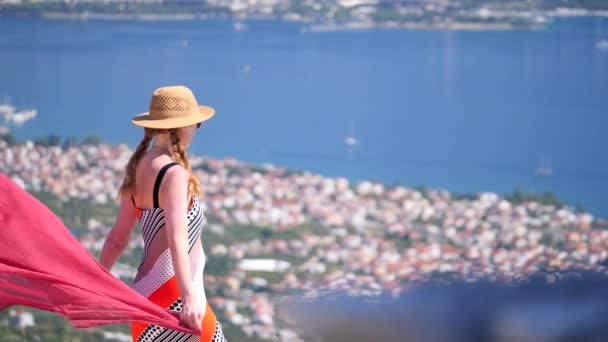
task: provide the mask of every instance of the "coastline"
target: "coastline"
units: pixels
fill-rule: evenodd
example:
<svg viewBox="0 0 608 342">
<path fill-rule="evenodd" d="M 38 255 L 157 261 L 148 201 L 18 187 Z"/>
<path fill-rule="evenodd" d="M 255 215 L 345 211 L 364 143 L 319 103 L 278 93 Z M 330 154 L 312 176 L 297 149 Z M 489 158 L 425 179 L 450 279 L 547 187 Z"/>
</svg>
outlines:
<svg viewBox="0 0 608 342">
<path fill-rule="evenodd" d="M 71 12 L 55 11 L 20 11 L 8 12 L 0 7 L 0 17 L 35 17 L 50 20 L 67 20 L 86 21 L 90 20 L 109 21 L 188 21 L 224 19 L 237 22 L 250 20 L 273 21 L 279 21 L 302 24 L 301 32 L 322 32 L 355 31 L 380 29 L 399 30 L 432 30 L 455 31 L 485 31 L 542 30 L 554 19 L 586 17 L 599 17 L 608 18 L 608 11 L 595 11 L 580 9 L 560 9 L 536 13 L 528 12 L 502 14 L 494 20 L 487 20 L 476 18 L 472 20 L 453 20 L 449 18 L 442 21 L 402 21 L 388 20 L 384 21 L 362 20 L 352 20 L 343 22 L 325 21 L 319 21 L 304 16 L 287 14 L 282 16 L 224 15 L 213 13 L 109 13 L 90 11 Z"/>
<path fill-rule="evenodd" d="M 44 12 L 39 16 L 45 19 L 56 20 L 83 20 L 81 21 L 92 20 L 121 21 L 126 20 L 155 21 L 177 21 L 200 20 L 210 19 L 206 16 L 201 14 L 192 14 L 188 13 L 176 14 L 140 14 L 118 13 L 113 14 L 89 12 L 79 13 L 49 12 Z"/>
<path fill-rule="evenodd" d="M 608 223 L 608 217 L 578 209 L 579 206 L 559 198 L 552 192 L 523 192 L 516 186 L 510 191 L 502 193 L 487 191 L 460 192 L 423 185 L 392 184 L 378 180 L 366 179 L 352 180 L 345 176 L 326 176 L 313 171 L 291 168 L 287 166 L 270 163 L 258 163 L 241 160 L 231 157 L 226 157 L 219 159 L 192 154 L 192 169 L 208 172 L 209 165 L 226 163 L 226 170 L 230 173 L 234 172 L 238 175 L 249 172 L 257 172 L 261 174 L 276 173 L 278 178 L 288 178 L 292 175 L 309 176 L 326 181 L 332 181 L 347 182 L 351 188 L 363 187 L 372 189 L 377 187 L 388 190 L 396 188 L 402 188 L 422 193 L 429 192 L 442 192 L 454 201 L 470 201 L 479 196 L 490 194 L 501 200 L 515 204 L 521 201 L 535 202 L 544 205 L 553 206 L 557 210 L 563 209 L 579 214 L 587 214 L 600 221 Z M 53 153 L 58 153 L 62 151 L 69 151 L 78 155 L 77 160 L 90 157 L 91 149 L 114 150 L 115 155 L 123 157 L 122 164 L 126 164 L 125 153 L 132 151 L 127 144 L 113 144 L 101 142 L 101 138 L 92 145 L 85 142 L 81 145 L 66 140 L 63 146 L 57 145 L 42 145 L 38 142 L 30 140 L 9 144 L 0 136 L 0 153 L 3 147 L 10 155 L 14 149 L 24 149 L 38 155 L 41 150 L 47 149 Z M 112 160 L 108 165 L 108 169 L 115 173 L 110 183 L 99 189 L 102 193 L 91 193 L 86 196 L 92 200 L 104 204 L 112 202 L 111 198 L 116 191 L 122 169 L 116 164 L 117 160 Z M 58 188 L 48 179 L 43 177 L 38 181 L 33 183 L 37 186 L 29 190 L 53 192 L 62 201 L 73 199 L 76 193 L 81 193 L 83 190 L 62 192 L 70 187 L 66 185 Z M 4 171 L 15 176 L 13 168 L 8 167 L 4 169 L 0 166 L 0 172 Z M 384 192 L 373 194 L 375 190 L 363 191 L 378 197 Z M 22 185 L 26 186 L 29 182 L 24 180 Z"/>
<path fill-rule="evenodd" d="M 360 23 L 355 22 L 343 24 L 317 24 L 311 25 L 309 31 L 314 32 L 356 31 L 360 30 L 379 29 L 412 30 L 435 30 L 458 31 L 491 31 L 528 30 L 534 30 L 543 29 L 545 25 L 537 25 L 526 27 L 522 27 L 509 23 L 487 23 L 465 22 L 449 22 L 427 23 L 417 23 L 413 22 L 407 23 Z"/>
</svg>

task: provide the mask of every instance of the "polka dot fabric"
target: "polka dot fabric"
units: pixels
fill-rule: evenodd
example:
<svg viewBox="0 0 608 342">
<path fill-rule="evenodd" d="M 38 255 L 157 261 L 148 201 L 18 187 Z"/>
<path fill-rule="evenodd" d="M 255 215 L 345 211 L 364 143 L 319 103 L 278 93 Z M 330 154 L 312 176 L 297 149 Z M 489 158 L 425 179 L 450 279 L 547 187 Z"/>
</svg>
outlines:
<svg viewBox="0 0 608 342">
<path fill-rule="evenodd" d="M 158 305 L 172 311 L 181 312 L 182 306 L 179 288 L 174 272 L 162 207 L 142 210 L 140 216 L 140 224 L 144 241 L 144 251 L 141 264 L 132 286 L 134 290 Z M 201 238 L 202 231 L 207 222 L 198 199 L 195 195 L 192 206 L 186 214 L 188 225 L 188 252 L 192 273 L 192 287 L 199 295 L 204 313 L 200 336 L 188 334 L 154 325 L 144 324 L 137 322 L 131 323 L 131 328 L 133 341 L 144 342 L 151 341 L 187 341 L 220 342 L 226 341 L 222 329 L 206 299 L 203 280 L 203 271 L 205 264 L 205 255 L 202 247 Z"/>
<path fill-rule="evenodd" d="M 150 296 L 151 294 L 174 275 L 170 250 L 168 249 L 164 252 L 163 252 L 157 260 L 149 273 L 133 284 L 133 288 L 139 293 L 146 297 Z"/>
<path fill-rule="evenodd" d="M 219 321 L 216 321 L 216 328 L 215 333 L 212 339 L 212 342 L 227 342 L 226 338 L 225 338 L 220 324 Z"/>
</svg>

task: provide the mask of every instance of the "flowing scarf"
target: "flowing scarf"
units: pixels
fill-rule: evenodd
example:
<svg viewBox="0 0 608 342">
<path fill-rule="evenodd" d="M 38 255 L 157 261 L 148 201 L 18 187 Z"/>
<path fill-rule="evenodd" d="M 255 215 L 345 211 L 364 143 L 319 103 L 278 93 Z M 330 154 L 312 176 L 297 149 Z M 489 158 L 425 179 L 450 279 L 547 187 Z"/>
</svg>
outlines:
<svg viewBox="0 0 608 342">
<path fill-rule="evenodd" d="M 65 317 L 78 329 L 107 324 L 137 322 L 152 324 L 192 334 L 200 333 L 179 325 L 179 313 L 170 311 L 154 304 L 132 289 L 109 272 L 89 253 L 49 209 L 5 176 L 0 173 L 0 311 L 12 305 L 23 305 L 57 313 Z"/>
</svg>

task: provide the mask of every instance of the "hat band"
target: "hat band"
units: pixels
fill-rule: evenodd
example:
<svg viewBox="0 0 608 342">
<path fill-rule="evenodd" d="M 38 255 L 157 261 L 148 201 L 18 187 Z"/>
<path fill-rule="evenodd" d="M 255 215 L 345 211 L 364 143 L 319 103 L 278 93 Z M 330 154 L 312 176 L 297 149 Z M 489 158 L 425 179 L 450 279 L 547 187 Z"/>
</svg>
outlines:
<svg viewBox="0 0 608 342">
<path fill-rule="evenodd" d="M 149 116 L 148 119 L 151 120 L 161 120 L 170 119 L 187 118 L 200 113 L 197 111 L 191 111 L 187 112 L 181 111 L 175 111 L 171 112 L 165 111 L 159 112 L 161 111 L 155 111 L 153 110 L 149 112 Z"/>
</svg>

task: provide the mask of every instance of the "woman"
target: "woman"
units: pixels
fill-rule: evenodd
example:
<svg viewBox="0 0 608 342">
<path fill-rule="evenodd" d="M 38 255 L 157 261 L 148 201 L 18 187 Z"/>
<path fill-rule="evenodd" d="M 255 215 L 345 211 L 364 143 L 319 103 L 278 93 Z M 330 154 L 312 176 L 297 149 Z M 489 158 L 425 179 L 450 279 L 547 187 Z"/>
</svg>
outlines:
<svg viewBox="0 0 608 342">
<path fill-rule="evenodd" d="M 158 88 L 152 95 L 149 112 L 134 117 L 132 123 L 145 128 L 144 137 L 126 166 L 126 175 L 120 189 L 121 203 L 117 218 L 104 244 L 99 262 L 109 271 L 128 243 L 135 221 L 139 220 L 144 241 L 144 252 L 132 287 L 149 300 L 167 309 L 180 312 L 180 324 L 195 330 L 200 330 L 200 337 L 150 324 L 132 323 L 131 330 L 134 341 L 225 341 L 222 330 L 206 300 L 203 283 L 203 273 L 205 258 L 200 236 L 206 221 L 197 197 L 200 193 L 200 183 L 192 172 L 185 149 L 189 146 L 197 129 L 216 112 L 212 107 L 199 106 L 191 90 L 182 86 Z"/>
</svg>

